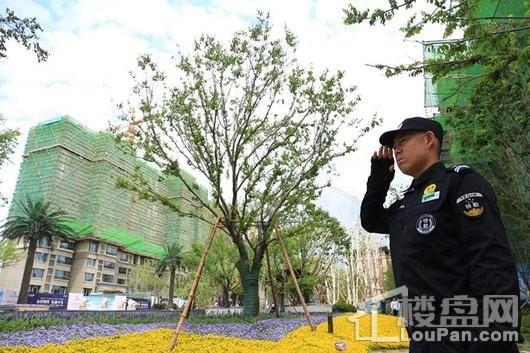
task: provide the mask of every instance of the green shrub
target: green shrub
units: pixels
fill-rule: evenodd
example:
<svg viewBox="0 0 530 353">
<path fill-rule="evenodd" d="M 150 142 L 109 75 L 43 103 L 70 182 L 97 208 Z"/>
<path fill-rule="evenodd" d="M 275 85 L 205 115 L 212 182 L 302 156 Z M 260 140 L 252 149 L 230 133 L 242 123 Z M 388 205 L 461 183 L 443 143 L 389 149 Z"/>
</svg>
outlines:
<svg viewBox="0 0 530 353">
<path fill-rule="evenodd" d="M 354 313 L 358 310 L 357 309 L 354 305 L 346 303 L 347 302 L 336 302 L 332 307 L 333 312 L 350 312 Z"/>
</svg>

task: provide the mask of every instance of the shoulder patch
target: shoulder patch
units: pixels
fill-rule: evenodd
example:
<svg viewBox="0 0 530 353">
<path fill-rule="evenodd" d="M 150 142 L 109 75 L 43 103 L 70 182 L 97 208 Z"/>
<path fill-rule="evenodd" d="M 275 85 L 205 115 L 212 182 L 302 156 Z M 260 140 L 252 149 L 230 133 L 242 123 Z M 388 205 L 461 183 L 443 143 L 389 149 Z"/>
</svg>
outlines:
<svg viewBox="0 0 530 353">
<path fill-rule="evenodd" d="M 471 172 L 473 172 L 473 169 L 470 167 L 466 165 L 462 164 L 456 164 L 458 165 L 453 165 L 448 168 L 448 171 L 454 172 L 458 174 L 465 174 Z"/>
<path fill-rule="evenodd" d="M 470 192 L 464 194 L 460 196 L 456 199 L 456 206 L 458 210 L 466 216 L 470 218 L 478 218 L 484 213 L 485 209 L 485 205 L 482 193 L 478 192 Z"/>
</svg>

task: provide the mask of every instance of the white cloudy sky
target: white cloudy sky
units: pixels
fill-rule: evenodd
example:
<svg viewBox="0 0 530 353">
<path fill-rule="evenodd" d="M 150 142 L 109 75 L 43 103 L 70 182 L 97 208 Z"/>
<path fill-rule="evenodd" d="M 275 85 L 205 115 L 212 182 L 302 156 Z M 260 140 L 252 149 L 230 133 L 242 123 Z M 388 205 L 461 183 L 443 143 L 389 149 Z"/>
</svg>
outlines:
<svg viewBox="0 0 530 353">
<path fill-rule="evenodd" d="M 11 197 L 15 184 L 26 134 L 31 125 L 62 115 L 69 115 L 93 129 L 104 129 L 116 116 L 116 103 L 126 100 L 131 91 L 130 71 L 135 69 L 136 57 L 149 51 L 157 61 L 169 68 L 171 56 L 177 53 L 177 43 L 185 53 L 195 37 L 206 32 L 221 38 L 229 38 L 234 31 L 245 28 L 255 16 L 258 9 L 270 12 L 273 23 L 279 28 L 286 24 L 299 38 L 298 58 L 301 62 L 314 65 L 318 69 L 326 68 L 346 70 L 348 83 L 357 85 L 361 100 L 354 114 L 368 118 L 378 113 L 385 123 L 362 140 L 357 152 L 337 162 L 338 175 L 333 181 L 333 186 L 360 199 L 365 191 L 365 182 L 369 172 L 369 159 L 372 152 L 378 145 L 377 138 L 384 130 L 395 127 L 405 117 L 426 115 L 423 103 L 423 78 L 405 76 L 388 79 L 380 72 L 365 65 L 376 63 L 396 64 L 422 58 L 421 44 L 404 40 L 397 21 L 385 27 L 347 26 L 343 24 L 343 8 L 351 1 L 333 0 L 270 0 L 266 1 L 204 0 L 195 1 L 177 0 L 76 0 L 8 0 L 2 2 L 2 7 L 8 7 L 22 17 L 37 17 L 45 31 L 41 35 L 41 46 L 50 52 L 48 62 L 37 63 L 35 56 L 14 43 L 8 44 L 8 58 L 0 61 L 0 111 L 7 120 L 7 126 L 20 128 L 22 135 L 19 148 L 11 163 L 0 171 L 3 193 Z M 374 6 L 387 0 L 350 0 L 357 6 Z M 417 39 L 436 39 L 437 31 L 431 30 L 428 37 L 424 36 Z M 0 212 L 0 218 L 4 218 L 8 210 L 5 206 Z"/>
</svg>

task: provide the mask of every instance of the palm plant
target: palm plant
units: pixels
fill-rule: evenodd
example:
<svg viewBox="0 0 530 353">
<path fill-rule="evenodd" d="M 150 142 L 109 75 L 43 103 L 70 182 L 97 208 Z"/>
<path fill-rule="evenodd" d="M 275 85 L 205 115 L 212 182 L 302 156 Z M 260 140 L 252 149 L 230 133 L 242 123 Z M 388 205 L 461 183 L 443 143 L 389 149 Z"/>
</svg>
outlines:
<svg viewBox="0 0 530 353">
<path fill-rule="evenodd" d="M 170 273 L 169 294 L 169 307 L 171 307 L 173 303 L 174 292 L 175 288 L 175 278 L 177 270 L 182 267 L 183 263 L 183 253 L 182 251 L 183 247 L 174 241 L 173 243 L 166 243 L 164 246 L 164 255 L 159 261 L 156 269 L 155 274 L 161 277 L 165 270 L 169 269 Z"/>
<path fill-rule="evenodd" d="M 28 251 L 18 299 L 18 304 L 23 304 L 27 303 L 28 294 L 35 254 L 39 240 L 46 238 L 52 243 L 55 237 L 63 239 L 70 239 L 75 237 L 75 233 L 64 221 L 68 219 L 66 212 L 59 210 L 52 210 L 50 203 L 45 201 L 41 198 L 34 200 L 27 196 L 25 202 L 16 202 L 17 207 L 14 215 L 10 216 L 0 228 L 0 236 L 6 239 L 15 239 L 19 241 L 29 242 Z"/>
</svg>

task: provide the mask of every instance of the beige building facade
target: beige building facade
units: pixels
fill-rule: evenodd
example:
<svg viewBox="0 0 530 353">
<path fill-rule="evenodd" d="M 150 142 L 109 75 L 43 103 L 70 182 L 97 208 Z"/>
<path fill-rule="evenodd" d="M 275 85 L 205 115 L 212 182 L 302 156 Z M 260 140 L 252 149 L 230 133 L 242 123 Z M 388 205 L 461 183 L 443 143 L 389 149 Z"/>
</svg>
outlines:
<svg viewBox="0 0 530 353">
<path fill-rule="evenodd" d="M 29 293 L 53 293 L 57 294 L 80 293 L 87 295 L 98 292 L 109 293 L 126 293 L 128 286 L 128 277 L 134 266 L 152 258 L 128 252 L 118 246 L 94 240 L 84 240 L 76 242 L 57 240 L 52 244 L 45 238 L 39 244 L 35 256 L 30 283 Z M 19 290 L 25 264 L 25 257 L 18 263 L 0 270 L 0 288 Z M 24 252 L 28 251 L 21 243 L 17 250 Z"/>
</svg>

